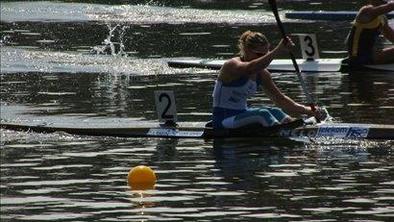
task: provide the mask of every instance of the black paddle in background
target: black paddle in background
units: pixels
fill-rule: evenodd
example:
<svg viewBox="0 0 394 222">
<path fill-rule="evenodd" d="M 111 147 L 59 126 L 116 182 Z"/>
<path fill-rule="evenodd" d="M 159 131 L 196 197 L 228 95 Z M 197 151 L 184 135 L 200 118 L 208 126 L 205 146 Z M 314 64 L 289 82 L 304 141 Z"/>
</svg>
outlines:
<svg viewBox="0 0 394 222">
<path fill-rule="evenodd" d="M 307 100 L 308 105 L 311 107 L 312 111 L 315 111 L 316 109 L 314 100 L 307 88 L 302 76 L 298 65 L 295 58 L 294 54 L 289 50 L 289 53 L 294 67 L 299 80 L 302 88 Z M 274 15 L 279 29 L 282 35 L 286 42 L 286 36 L 287 36 L 284 28 L 279 16 L 277 8 L 276 1 L 274 0 L 269 0 L 269 3 Z"/>
</svg>

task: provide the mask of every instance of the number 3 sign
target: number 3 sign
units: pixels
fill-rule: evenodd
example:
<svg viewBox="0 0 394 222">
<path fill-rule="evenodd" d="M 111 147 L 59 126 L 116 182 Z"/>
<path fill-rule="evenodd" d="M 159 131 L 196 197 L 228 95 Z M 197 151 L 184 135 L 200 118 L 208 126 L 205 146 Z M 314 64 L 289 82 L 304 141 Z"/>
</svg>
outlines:
<svg viewBox="0 0 394 222">
<path fill-rule="evenodd" d="M 309 60 L 319 59 L 319 51 L 317 42 L 315 34 L 297 34 L 299 35 L 301 48 L 302 54 L 302 58 Z"/>
</svg>

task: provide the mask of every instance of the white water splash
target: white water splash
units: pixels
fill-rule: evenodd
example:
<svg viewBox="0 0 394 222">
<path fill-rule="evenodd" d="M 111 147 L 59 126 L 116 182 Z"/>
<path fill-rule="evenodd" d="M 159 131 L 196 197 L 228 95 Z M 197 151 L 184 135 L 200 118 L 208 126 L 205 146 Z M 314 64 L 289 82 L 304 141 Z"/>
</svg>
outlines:
<svg viewBox="0 0 394 222">
<path fill-rule="evenodd" d="M 125 51 L 125 45 L 124 34 L 125 36 L 127 30 L 131 26 L 122 26 L 118 24 L 114 26 L 111 26 L 113 25 L 107 23 L 107 28 L 108 26 L 109 33 L 106 39 L 104 39 L 102 43 L 103 45 L 96 46 L 92 48 L 91 53 L 96 54 L 109 54 L 115 56 L 123 56 L 127 57 L 127 53 Z"/>
</svg>

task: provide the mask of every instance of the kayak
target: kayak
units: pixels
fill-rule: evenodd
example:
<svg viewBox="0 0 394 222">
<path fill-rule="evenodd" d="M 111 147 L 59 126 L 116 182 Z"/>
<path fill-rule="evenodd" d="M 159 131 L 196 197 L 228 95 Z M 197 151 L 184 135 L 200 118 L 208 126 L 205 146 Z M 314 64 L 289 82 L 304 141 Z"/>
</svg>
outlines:
<svg viewBox="0 0 394 222">
<path fill-rule="evenodd" d="M 342 123 L 329 123 L 307 124 L 300 120 L 291 123 L 270 127 L 262 127 L 257 125 L 253 125 L 237 129 L 223 129 L 217 130 L 202 122 L 180 122 L 175 125 L 157 124 L 153 123 L 127 127 L 95 127 L 90 125 L 83 127 L 62 126 L 61 124 L 49 124 L 19 123 L 1 122 L 0 127 L 4 129 L 44 133 L 63 132 L 76 135 L 99 136 L 122 137 L 147 137 L 170 138 L 194 138 L 198 139 L 223 138 L 238 138 L 242 137 L 269 138 L 275 137 L 290 138 L 298 137 L 319 138 L 363 139 L 375 139 L 394 140 L 394 125 L 372 124 Z"/>
<path fill-rule="evenodd" d="M 286 18 L 294 19 L 315 20 L 320 20 L 341 21 L 347 21 L 352 20 L 356 17 L 357 13 L 357 11 L 294 11 L 285 13 Z M 391 12 L 386 15 L 388 19 L 390 19 L 394 18 L 394 12 Z"/>
</svg>

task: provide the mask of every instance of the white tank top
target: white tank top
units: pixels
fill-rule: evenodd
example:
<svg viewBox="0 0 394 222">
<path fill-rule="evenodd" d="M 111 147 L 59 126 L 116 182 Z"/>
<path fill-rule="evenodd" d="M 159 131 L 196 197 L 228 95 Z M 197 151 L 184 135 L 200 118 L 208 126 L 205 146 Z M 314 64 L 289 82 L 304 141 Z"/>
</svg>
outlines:
<svg viewBox="0 0 394 222">
<path fill-rule="evenodd" d="M 255 94 L 257 90 L 257 82 L 249 79 L 241 79 L 232 82 L 231 84 L 225 84 L 220 80 L 216 80 L 215 85 L 212 96 L 213 96 L 213 108 L 214 107 L 236 110 L 242 110 L 247 109 L 247 99 Z"/>
</svg>

